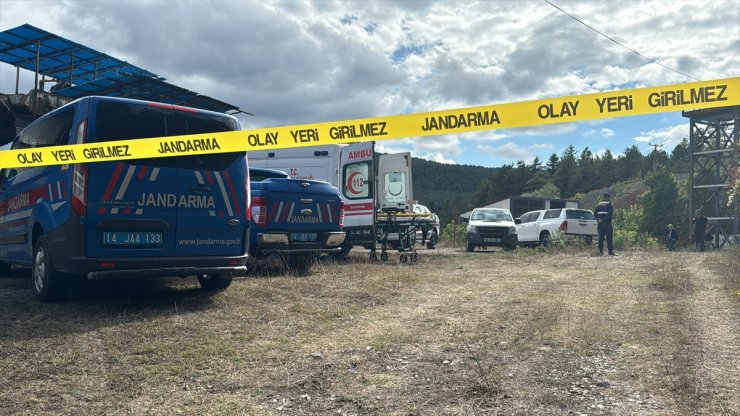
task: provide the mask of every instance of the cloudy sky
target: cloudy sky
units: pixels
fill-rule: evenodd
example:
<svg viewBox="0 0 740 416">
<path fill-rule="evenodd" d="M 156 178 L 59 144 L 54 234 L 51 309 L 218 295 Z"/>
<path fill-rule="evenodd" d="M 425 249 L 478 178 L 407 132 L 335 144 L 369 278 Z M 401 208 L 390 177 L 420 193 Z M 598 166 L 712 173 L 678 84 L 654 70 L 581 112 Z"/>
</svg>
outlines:
<svg viewBox="0 0 740 416">
<path fill-rule="evenodd" d="M 144 1 L 0 0 L 0 31 L 28 23 L 156 73 L 176 85 L 231 103 L 255 115 L 241 120 L 246 129 L 437 110 L 740 76 L 740 0 L 718 1 L 469 1 Z M 412 155 L 442 162 L 491 166 L 559 154 L 571 143 L 580 151 L 588 147 L 595 153 L 608 149 L 617 154 L 635 143 L 645 155 L 652 149 L 647 143 L 660 143 L 669 151 L 688 133 L 688 121 L 678 113 L 435 137 L 434 141 L 408 139 L 379 142 L 380 151 L 412 151 Z M 0 93 L 14 93 L 15 69 L 0 62 Z M 31 89 L 34 74 L 22 71 L 21 93 Z"/>
</svg>

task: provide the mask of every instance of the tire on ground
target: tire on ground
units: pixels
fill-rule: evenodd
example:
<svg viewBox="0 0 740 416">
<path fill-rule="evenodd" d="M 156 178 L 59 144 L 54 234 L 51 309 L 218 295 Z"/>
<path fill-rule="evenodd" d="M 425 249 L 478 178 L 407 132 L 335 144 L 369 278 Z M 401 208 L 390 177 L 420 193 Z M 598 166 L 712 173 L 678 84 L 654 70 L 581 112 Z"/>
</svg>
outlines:
<svg viewBox="0 0 740 416">
<path fill-rule="evenodd" d="M 544 247 L 549 247 L 551 240 L 550 234 L 546 232 L 544 232 L 540 234 L 540 244 Z"/>
<path fill-rule="evenodd" d="M 426 244 L 428 249 L 435 249 L 436 245 L 438 241 L 438 236 L 435 228 L 432 232 L 430 237 Z"/>
<path fill-rule="evenodd" d="M 287 265 L 290 271 L 295 272 L 293 273 L 303 274 L 309 271 L 312 266 L 318 257 L 314 254 L 295 254 L 289 256 L 287 260 Z"/>
<path fill-rule="evenodd" d="M 202 274 L 197 276 L 198 281 L 200 285 L 204 290 L 213 292 L 220 291 L 224 290 L 230 286 L 234 278 L 230 275 L 218 274 Z"/>
<path fill-rule="evenodd" d="M 50 258 L 50 253 L 45 236 L 41 235 L 37 239 L 34 245 L 31 279 L 33 292 L 36 297 L 45 302 L 54 302 L 60 300 L 64 292 L 64 276 L 54 268 Z"/>
</svg>

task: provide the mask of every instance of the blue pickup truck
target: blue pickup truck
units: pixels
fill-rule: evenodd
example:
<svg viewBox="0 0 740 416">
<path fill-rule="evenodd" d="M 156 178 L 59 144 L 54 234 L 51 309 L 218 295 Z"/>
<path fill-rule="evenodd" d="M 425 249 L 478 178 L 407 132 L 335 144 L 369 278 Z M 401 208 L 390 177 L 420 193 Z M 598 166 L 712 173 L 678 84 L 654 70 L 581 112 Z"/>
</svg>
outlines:
<svg viewBox="0 0 740 416">
<path fill-rule="evenodd" d="M 338 190 L 326 182 L 310 180 L 292 179 L 282 171 L 267 169 L 249 168 L 251 202 L 250 215 L 251 219 L 249 252 L 252 259 L 258 261 L 277 254 L 289 267 L 304 271 L 320 253 L 339 253 L 346 234 L 343 230 L 344 212 L 344 204 Z"/>
</svg>

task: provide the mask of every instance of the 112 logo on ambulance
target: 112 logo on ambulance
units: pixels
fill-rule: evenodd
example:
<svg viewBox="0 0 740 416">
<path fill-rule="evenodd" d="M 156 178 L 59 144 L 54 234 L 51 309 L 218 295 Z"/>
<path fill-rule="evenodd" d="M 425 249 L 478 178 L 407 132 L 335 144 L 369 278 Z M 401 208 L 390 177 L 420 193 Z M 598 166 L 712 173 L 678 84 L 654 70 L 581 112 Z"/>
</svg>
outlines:
<svg viewBox="0 0 740 416">
<path fill-rule="evenodd" d="M 361 198 L 369 196 L 368 177 L 368 164 L 364 163 L 353 165 L 347 166 L 345 183 L 347 191 L 347 196 L 351 198 Z"/>
</svg>

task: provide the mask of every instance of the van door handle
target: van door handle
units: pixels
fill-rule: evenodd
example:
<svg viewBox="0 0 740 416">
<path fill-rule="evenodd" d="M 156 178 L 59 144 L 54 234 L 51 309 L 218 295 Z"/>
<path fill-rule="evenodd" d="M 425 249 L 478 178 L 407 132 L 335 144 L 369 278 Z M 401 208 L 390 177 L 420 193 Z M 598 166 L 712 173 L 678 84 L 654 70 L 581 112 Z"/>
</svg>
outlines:
<svg viewBox="0 0 740 416">
<path fill-rule="evenodd" d="M 188 191 L 198 194 L 206 194 L 210 193 L 211 189 L 209 186 L 201 185 L 197 185 L 199 186 L 193 186 L 188 188 Z"/>
</svg>

